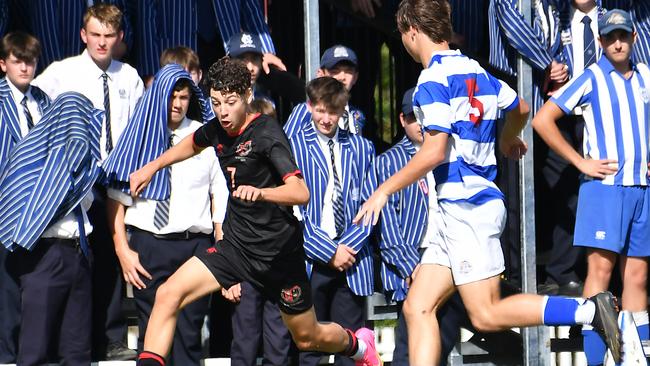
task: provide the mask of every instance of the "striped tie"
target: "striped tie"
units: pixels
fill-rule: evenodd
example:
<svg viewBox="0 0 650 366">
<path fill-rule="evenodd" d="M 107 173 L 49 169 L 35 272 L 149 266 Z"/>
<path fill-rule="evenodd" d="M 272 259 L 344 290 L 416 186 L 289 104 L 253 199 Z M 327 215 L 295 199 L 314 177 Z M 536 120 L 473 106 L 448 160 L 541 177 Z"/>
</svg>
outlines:
<svg viewBox="0 0 650 366">
<path fill-rule="evenodd" d="M 105 117 L 106 144 L 106 153 L 110 153 L 113 148 L 112 140 L 111 127 L 110 123 L 111 119 L 110 112 L 110 100 L 108 84 L 108 75 L 104 72 L 101 76 L 103 80 L 104 105 Z"/>
<path fill-rule="evenodd" d="M 24 114 L 26 119 L 27 123 L 28 130 L 31 130 L 34 126 L 33 118 L 28 108 L 27 103 L 28 99 L 25 95 L 20 104 L 22 105 Z"/>
<path fill-rule="evenodd" d="M 338 238 L 342 235 L 345 228 L 345 220 L 343 203 L 342 198 L 342 189 L 341 184 L 337 170 L 335 162 L 334 147 L 334 142 L 331 138 L 328 142 L 332 166 L 334 186 L 333 198 L 332 199 L 335 223 L 337 238 Z"/>
<path fill-rule="evenodd" d="M 169 221 L 170 199 L 168 199 L 157 202 L 156 208 L 154 214 L 154 226 L 159 230 L 164 227 L 168 225 Z M 173 146 L 173 140 L 175 136 L 174 134 L 171 134 L 169 140 L 169 147 Z M 171 166 L 166 169 L 168 169 L 168 175 L 169 181 L 171 186 Z M 170 196 L 171 194 L 171 188 L 170 189 Z"/>
<path fill-rule="evenodd" d="M 584 25 L 584 67 L 585 69 L 592 64 L 596 62 L 596 47 L 594 37 L 594 35 L 590 26 L 591 22 L 591 18 L 588 16 L 583 16 L 582 22 Z"/>
</svg>

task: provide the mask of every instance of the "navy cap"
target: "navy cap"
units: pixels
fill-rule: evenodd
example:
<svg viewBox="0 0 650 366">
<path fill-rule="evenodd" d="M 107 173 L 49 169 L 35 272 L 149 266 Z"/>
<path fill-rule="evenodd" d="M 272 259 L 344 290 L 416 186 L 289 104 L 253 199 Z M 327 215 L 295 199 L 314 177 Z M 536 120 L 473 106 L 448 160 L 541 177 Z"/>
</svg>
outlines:
<svg viewBox="0 0 650 366">
<path fill-rule="evenodd" d="M 324 69 L 330 69 L 340 62 L 346 62 L 351 63 L 355 68 L 358 64 L 357 54 L 351 49 L 342 45 L 335 45 L 324 52 L 321 58 L 320 67 Z"/>
<path fill-rule="evenodd" d="M 401 108 L 402 112 L 405 116 L 413 113 L 413 108 L 412 101 L 415 88 L 410 88 L 404 93 L 402 101 L 402 105 Z"/>
<path fill-rule="evenodd" d="M 257 53 L 258 54 L 263 55 L 263 51 L 258 37 L 250 33 L 246 32 L 242 32 L 234 35 L 230 38 L 227 45 L 228 49 L 228 55 L 235 58 L 238 57 L 247 52 Z"/>
<path fill-rule="evenodd" d="M 629 13 L 625 11 L 618 9 L 614 9 L 607 12 L 600 18 L 598 22 L 599 32 L 600 35 L 606 35 L 610 33 L 615 30 L 623 30 L 629 33 L 634 33 L 634 27 Z"/>
</svg>

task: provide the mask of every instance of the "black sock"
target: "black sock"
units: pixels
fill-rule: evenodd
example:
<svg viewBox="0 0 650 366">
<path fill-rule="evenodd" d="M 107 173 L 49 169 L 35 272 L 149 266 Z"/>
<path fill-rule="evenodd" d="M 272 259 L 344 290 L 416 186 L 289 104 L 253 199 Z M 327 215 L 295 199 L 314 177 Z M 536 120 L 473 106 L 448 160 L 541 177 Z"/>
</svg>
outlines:
<svg viewBox="0 0 650 366">
<path fill-rule="evenodd" d="M 348 357 L 350 357 L 356 354 L 358 350 L 358 343 L 357 338 L 353 331 L 349 329 L 345 329 L 348 335 L 348 345 L 346 349 L 342 352 L 340 353 Z"/>
<path fill-rule="evenodd" d="M 138 366 L 165 366 L 165 361 L 164 357 L 152 352 L 144 351 L 139 354 L 136 364 Z"/>
</svg>

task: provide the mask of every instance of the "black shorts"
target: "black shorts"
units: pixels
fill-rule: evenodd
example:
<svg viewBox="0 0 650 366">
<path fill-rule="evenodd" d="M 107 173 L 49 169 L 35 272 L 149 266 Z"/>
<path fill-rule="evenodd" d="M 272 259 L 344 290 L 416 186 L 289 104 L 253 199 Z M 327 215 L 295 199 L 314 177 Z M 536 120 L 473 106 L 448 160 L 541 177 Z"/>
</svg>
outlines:
<svg viewBox="0 0 650 366">
<path fill-rule="evenodd" d="M 234 285 L 243 281 L 247 281 L 257 288 L 271 300 L 276 302 L 283 313 L 290 314 L 300 314 L 310 309 L 313 304 L 310 284 L 306 273 L 304 247 L 300 244 L 294 251 L 277 257 L 270 261 L 264 261 L 249 257 L 225 239 L 218 242 L 215 246 L 196 256 L 203 262 L 221 286 L 227 289 Z"/>
</svg>

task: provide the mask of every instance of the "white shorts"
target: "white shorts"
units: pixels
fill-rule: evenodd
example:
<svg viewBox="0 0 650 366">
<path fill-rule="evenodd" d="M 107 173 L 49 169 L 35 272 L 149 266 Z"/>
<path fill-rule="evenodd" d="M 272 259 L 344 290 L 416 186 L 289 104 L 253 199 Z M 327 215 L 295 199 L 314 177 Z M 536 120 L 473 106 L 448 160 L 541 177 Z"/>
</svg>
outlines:
<svg viewBox="0 0 650 366">
<path fill-rule="evenodd" d="M 444 238 L 441 242 L 426 248 L 420 261 L 421 264 L 437 264 L 451 268 L 455 285 L 460 285 L 486 279 L 498 275 L 504 271 L 504 259 L 500 241 L 500 237 L 505 225 L 506 217 L 506 211 L 503 201 L 497 199 L 478 206 L 469 203 L 449 202 L 443 202 L 439 204 L 444 222 Z"/>
</svg>

